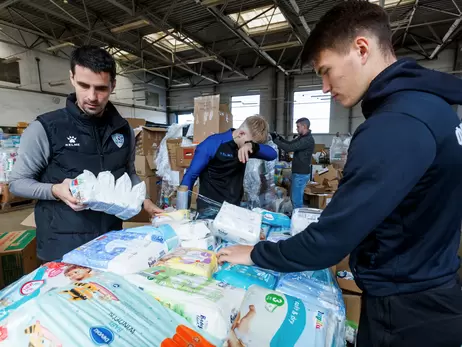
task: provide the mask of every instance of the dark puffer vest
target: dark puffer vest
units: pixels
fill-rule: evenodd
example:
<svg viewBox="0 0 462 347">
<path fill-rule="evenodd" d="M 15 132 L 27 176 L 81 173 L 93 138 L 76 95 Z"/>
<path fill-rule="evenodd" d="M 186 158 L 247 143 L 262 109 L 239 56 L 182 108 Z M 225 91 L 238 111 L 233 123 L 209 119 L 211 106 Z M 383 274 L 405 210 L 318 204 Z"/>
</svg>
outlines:
<svg viewBox="0 0 462 347">
<path fill-rule="evenodd" d="M 67 99 L 66 108 L 51 112 L 37 117 L 47 133 L 50 146 L 50 155 L 48 167 L 42 172 L 39 181 L 43 183 L 59 184 L 67 178 L 75 178 L 85 170 L 89 170 L 96 175 L 103 171 L 110 171 L 117 179 L 125 173 L 128 165 L 131 151 L 130 142 L 132 131 L 127 121 L 123 119 L 112 104 L 108 103 L 103 116 L 99 118 L 85 116 L 76 104 L 76 97 L 73 93 Z M 60 259 L 66 253 L 97 237 L 106 232 L 122 228 L 122 221 L 114 216 L 99 212 L 87 210 L 76 212 L 61 201 L 48 201 L 40 200 L 36 206 L 35 215 L 37 230 L 37 253 L 39 258 L 45 261 Z"/>
</svg>

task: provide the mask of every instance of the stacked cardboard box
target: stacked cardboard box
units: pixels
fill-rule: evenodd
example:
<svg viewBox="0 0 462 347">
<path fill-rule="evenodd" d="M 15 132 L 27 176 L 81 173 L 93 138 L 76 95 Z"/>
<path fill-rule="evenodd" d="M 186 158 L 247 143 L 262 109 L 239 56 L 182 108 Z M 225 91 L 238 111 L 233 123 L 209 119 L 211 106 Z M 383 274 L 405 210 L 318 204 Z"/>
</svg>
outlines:
<svg viewBox="0 0 462 347">
<path fill-rule="evenodd" d="M 233 118 L 230 112 L 228 105 L 224 104 L 220 104 L 220 95 L 208 96 L 198 97 L 194 99 L 194 133 L 193 140 L 196 145 L 203 141 L 208 137 L 213 134 L 224 132 L 233 127 Z"/>
<path fill-rule="evenodd" d="M 155 175 L 155 155 L 160 144 L 163 138 L 165 137 L 167 130 L 162 128 L 151 128 L 142 126 L 135 130 L 136 144 L 136 154 L 135 165 L 136 171 L 139 176 L 149 177 Z"/>
<path fill-rule="evenodd" d="M 324 209 L 329 203 L 338 187 L 339 181 L 342 176 L 342 171 L 335 169 L 332 165 L 316 172 L 313 177 L 313 182 L 309 182 L 305 188 L 304 192 L 305 194 L 305 200 L 307 200 L 309 206 L 315 208 Z"/>
</svg>

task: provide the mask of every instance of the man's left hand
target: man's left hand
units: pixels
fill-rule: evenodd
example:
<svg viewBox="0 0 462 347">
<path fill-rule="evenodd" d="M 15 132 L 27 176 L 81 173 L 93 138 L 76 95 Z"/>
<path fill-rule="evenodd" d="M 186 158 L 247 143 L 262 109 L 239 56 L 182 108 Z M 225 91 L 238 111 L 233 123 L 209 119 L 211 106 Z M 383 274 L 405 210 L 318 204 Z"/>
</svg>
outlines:
<svg viewBox="0 0 462 347">
<path fill-rule="evenodd" d="M 244 164 L 248 162 L 250 156 L 253 152 L 251 143 L 246 143 L 239 149 L 238 154 L 239 161 Z"/>
<path fill-rule="evenodd" d="M 150 199 L 146 199 L 144 202 L 143 206 L 145 211 L 151 216 L 153 216 L 160 213 L 163 213 L 164 211 L 153 203 Z"/>
<path fill-rule="evenodd" d="M 221 249 L 217 254 L 218 259 L 220 264 L 227 262 L 232 264 L 251 265 L 255 265 L 251 259 L 251 253 L 253 249 L 253 246 L 236 245 L 238 246 L 233 246 Z"/>
</svg>

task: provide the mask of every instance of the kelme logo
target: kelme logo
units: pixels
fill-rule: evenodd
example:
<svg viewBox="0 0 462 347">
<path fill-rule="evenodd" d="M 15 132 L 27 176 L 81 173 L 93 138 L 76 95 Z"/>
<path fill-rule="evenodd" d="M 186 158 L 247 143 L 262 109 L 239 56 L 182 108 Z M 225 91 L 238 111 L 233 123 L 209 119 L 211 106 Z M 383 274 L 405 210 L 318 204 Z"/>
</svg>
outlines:
<svg viewBox="0 0 462 347">
<path fill-rule="evenodd" d="M 93 341 L 96 345 L 107 345 L 111 344 L 114 340 L 114 336 L 113 332 L 109 329 L 104 327 L 94 327 L 90 328 L 90 336 Z"/>
</svg>

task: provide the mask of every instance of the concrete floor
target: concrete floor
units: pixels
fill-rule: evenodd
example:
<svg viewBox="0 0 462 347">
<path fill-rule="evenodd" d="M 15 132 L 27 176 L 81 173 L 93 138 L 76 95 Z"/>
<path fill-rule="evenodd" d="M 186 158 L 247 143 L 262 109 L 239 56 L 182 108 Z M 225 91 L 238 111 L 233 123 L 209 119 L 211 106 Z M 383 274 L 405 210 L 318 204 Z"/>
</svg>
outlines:
<svg viewBox="0 0 462 347">
<path fill-rule="evenodd" d="M 18 231 L 30 229 L 20 224 L 25 218 L 33 212 L 33 208 L 29 208 L 31 209 L 26 209 L 13 212 L 3 213 L 5 214 L 0 214 L 0 232 Z"/>
</svg>

